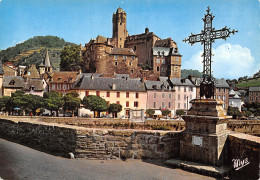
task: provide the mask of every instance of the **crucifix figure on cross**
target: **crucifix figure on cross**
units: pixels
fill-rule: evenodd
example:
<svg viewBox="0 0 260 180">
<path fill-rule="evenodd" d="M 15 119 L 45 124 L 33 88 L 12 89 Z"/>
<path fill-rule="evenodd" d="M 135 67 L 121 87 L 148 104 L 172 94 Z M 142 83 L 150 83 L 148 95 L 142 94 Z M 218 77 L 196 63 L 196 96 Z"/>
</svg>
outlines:
<svg viewBox="0 0 260 180">
<path fill-rule="evenodd" d="M 212 59 L 211 61 L 212 53 L 212 42 L 214 42 L 216 38 L 217 39 L 225 39 L 230 36 L 231 33 L 235 34 L 235 32 L 239 32 L 236 30 L 230 31 L 230 28 L 225 27 L 219 30 L 215 30 L 215 28 L 212 28 L 212 20 L 216 17 L 209 13 L 210 12 L 210 8 L 208 6 L 207 13 L 203 19 L 202 20 L 204 21 L 204 30 L 202 30 L 200 34 L 191 34 L 188 39 L 182 40 L 186 42 L 188 41 L 192 46 L 194 43 L 201 42 L 201 44 L 204 44 L 203 61 L 203 79 L 201 83 L 200 84 L 200 98 L 204 97 L 205 96 L 206 98 L 210 98 L 214 97 L 215 81 L 212 76 L 211 71 L 212 73 L 211 69 Z"/>
</svg>

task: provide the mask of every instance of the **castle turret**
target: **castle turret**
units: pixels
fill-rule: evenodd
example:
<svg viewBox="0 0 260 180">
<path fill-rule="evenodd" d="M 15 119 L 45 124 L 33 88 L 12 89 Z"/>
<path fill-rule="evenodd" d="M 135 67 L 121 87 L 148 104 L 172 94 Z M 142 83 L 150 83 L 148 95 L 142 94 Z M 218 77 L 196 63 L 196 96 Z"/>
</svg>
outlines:
<svg viewBox="0 0 260 180">
<path fill-rule="evenodd" d="M 112 38 L 116 43 L 115 42 L 115 47 L 122 48 L 124 48 L 124 44 L 125 40 L 128 35 L 128 33 L 126 27 L 126 12 L 122 10 L 123 9 L 119 7 L 116 12 L 116 13 L 113 14 L 113 20 L 112 18 L 113 26 L 113 34 Z"/>
</svg>

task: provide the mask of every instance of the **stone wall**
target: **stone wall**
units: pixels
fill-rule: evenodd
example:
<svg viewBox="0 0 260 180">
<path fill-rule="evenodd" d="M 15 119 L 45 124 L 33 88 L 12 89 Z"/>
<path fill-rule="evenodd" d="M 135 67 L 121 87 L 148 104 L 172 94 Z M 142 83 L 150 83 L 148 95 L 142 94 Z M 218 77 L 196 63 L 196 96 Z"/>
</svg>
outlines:
<svg viewBox="0 0 260 180">
<path fill-rule="evenodd" d="M 256 179 L 260 178 L 260 168 L 259 170 L 260 164 L 260 137 L 239 133 L 234 132 L 229 134 L 228 143 L 228 162 L 232 170 L 229 172 L 230 176 L 234 179 Z"/>
<path fill-rule="evenodd" d="M 51 123 L 47 123 L 28 120 L 25 119 L 21 120 L 10 120 L 0 119 L 0 137 L 15 141 L 46 152 L 57 155 L 65 156 L 70 152 L 74 153 L 75 157 L 80 158 L 97 159 L 134 158 L 138 159 L 143 158 L 156 159 L 160 159 L 162 160 L 179 156 L 179 147 L 181 132 L 142 130 L 126 130 L 98 129 L 87 128 Z"/>
</svg>

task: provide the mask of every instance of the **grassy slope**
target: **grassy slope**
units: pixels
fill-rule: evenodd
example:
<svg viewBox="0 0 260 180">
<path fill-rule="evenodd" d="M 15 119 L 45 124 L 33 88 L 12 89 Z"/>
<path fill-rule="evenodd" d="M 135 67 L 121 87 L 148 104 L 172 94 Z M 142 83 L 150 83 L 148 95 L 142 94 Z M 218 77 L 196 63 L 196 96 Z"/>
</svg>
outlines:
<svg viewBox="0 0 260 180">
<path fill-rule="evenodd" d="M 244 81 L 241 82 L 236 85 L 238 87 L 243 88 L 256 86 L 260 86 L 260 78 L 256 79 L 250 80 L 248 82 Z"/>
</svg>

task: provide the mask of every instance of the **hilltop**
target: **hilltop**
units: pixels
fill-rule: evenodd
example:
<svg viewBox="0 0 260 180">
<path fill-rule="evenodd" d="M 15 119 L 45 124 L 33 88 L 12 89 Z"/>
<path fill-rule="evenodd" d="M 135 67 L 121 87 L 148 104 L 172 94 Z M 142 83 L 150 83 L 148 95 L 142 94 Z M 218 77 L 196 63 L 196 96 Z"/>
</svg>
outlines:
<svg viewBox="0 0 260 180">
<path fill-rule="evenodd" d="M 46 51 L 48 48 L 49 52 L 50 60 L 54 68 L 55 69 L 59 67 L 60 57 L 60 52 L 63 48 L 65 46 L 71 45 L 74 43 L 67 42 L 63 39 L 56 36 L 36 36 L 34 37 L 29 39 L 12 47 L 10 47 L 5 50 L 0 51 L 0 59 L 3 63 L 6 62 L 13 62 L 16 66 L 20 65 L 24 65 L 35 64 L 38 66 L 41 63 L 45 56 Z"/>
<path fill-rule="evenodd" d="M 189 69 L 191 70 L 183 69 L 181 71 L 181 78 L 186 78 L 190 75 L 194 76 L 195 77 L 199 77 L 199 78 L 203 77 L 203 73 L 202 73 L 197 70 L 193 70 Z"/>
</svg>

